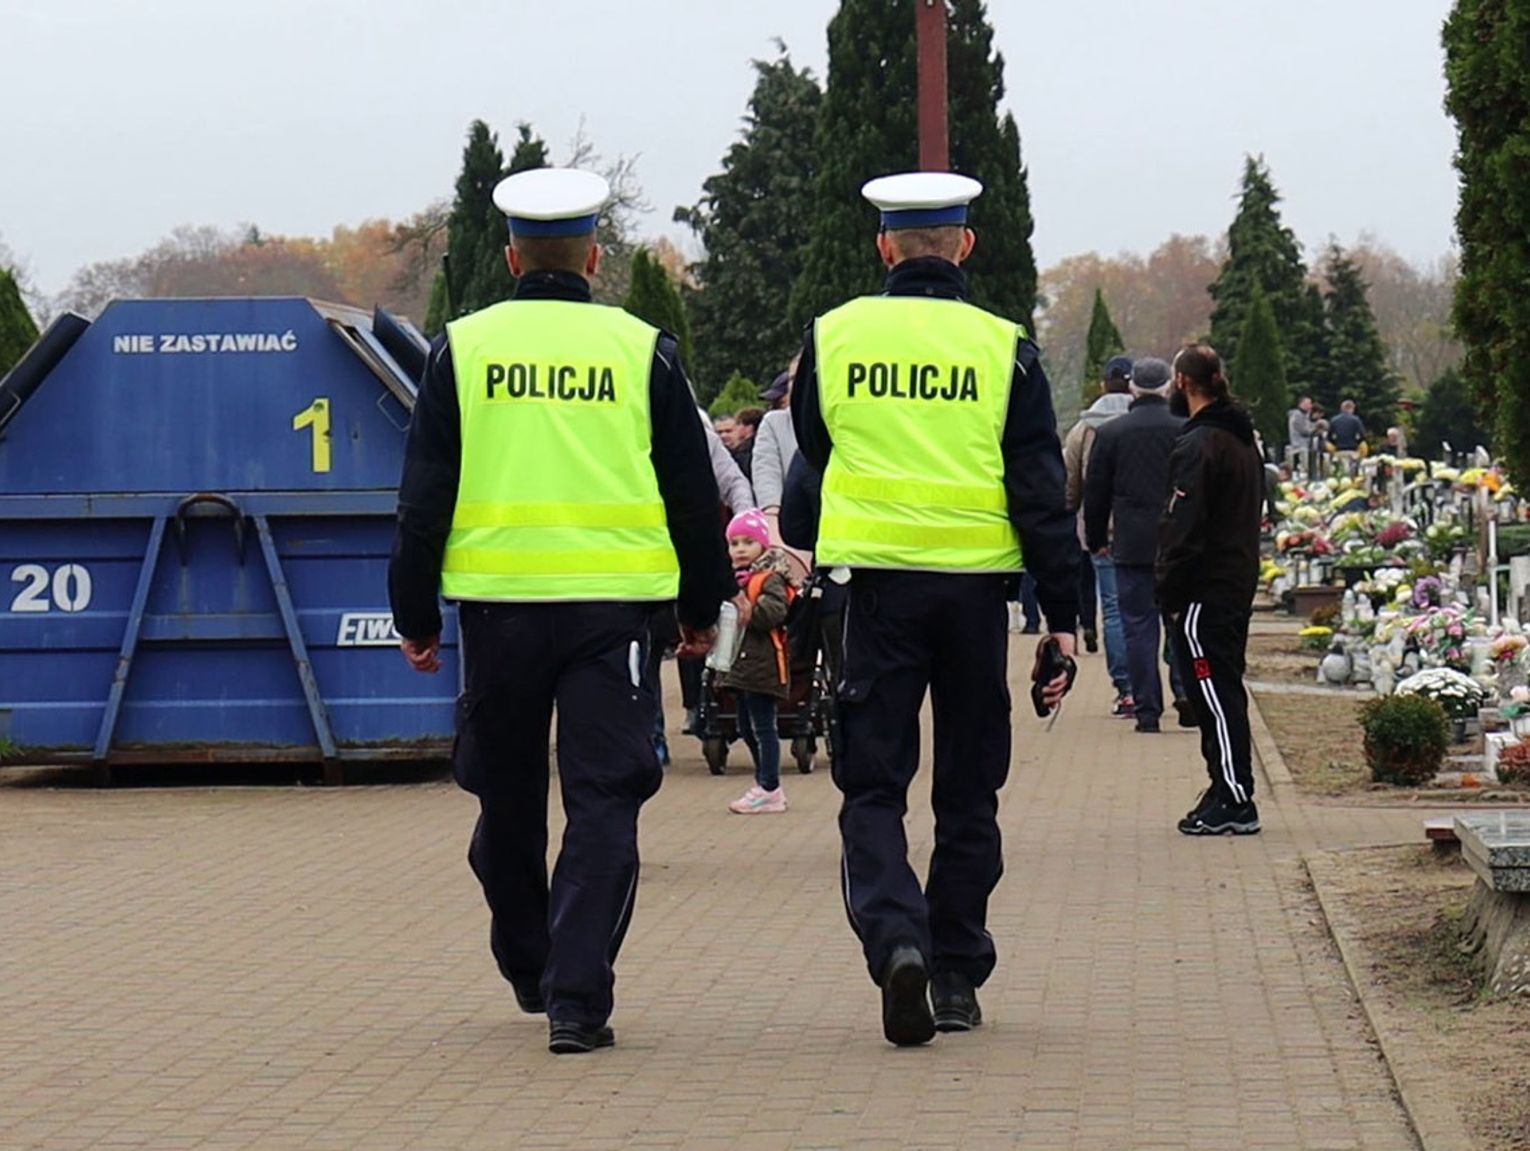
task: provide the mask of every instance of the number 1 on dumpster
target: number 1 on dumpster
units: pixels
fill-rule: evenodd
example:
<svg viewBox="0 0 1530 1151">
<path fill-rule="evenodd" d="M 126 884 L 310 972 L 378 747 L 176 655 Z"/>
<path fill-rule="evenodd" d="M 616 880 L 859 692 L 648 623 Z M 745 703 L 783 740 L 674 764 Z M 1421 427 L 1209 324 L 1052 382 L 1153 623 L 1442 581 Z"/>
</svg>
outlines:
<svg viewBox="0 0 1530 1151">
<path fill-rule="evenodd" d="M 312 428 L 312 470 L 316 473 L 327 473 L 331 471 L 331 417 L 328 397 L 315 398 L 311 405 L 293 418 L 292 426 L 294 430 Z"/>
</svg>

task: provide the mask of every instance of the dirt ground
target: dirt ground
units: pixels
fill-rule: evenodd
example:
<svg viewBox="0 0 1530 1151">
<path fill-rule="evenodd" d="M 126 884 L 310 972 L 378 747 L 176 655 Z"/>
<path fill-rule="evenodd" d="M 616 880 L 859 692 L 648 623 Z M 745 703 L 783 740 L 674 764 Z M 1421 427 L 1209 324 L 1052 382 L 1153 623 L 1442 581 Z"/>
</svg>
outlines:
<svg viewBox="0 0 1530 1151">
<path fill-rule="evenodd" d="M 1317 686 L 1316 672 L 1323 653 L 1304 648 L 1294 631 L 1301 624 L 1293 622 L 1290 634 L 1251 634 L 1248 641 L 1246 675 L 1249 680 Z"/>
<path fill-rule="evenodd" d="M 1426 1056 L 1434 1073 L 1430 1080 L 1442 1097 L 1452 1098 L 1481 1151 L 1530 1151 L 1530 997 L 1493 998 L 1484 994 L 1481 976 L 1459 948 L 1462 919 L 1475 878 L 1456 853 L 1441 857 L 1433 848 L 1409 846 L 1344 853 L 1345 866 L 1334 869 L 1337 896 L 1345 906 L 1347 921 L 1359 925 L 1359 962 L 1367 979 L 1365 991 L 1407 1017 L 1413 1033 L 1428 1036 Z"/>
</svg>

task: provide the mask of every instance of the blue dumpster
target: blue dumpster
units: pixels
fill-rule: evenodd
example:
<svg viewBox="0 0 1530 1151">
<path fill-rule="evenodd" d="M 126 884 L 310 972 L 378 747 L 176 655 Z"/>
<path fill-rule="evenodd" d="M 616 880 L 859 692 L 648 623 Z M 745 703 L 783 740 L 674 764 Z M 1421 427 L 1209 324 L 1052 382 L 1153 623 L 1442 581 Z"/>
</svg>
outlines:
<svg viewBox="0 0 1530 1151">
<path fill-rule="evenodd" d="M 112 764 L 184 761 L 306 761 L 324 764 L 326 780 L 339 782 L 346 761 L 432 758 L 449 748 L 457 672 L 455 619 L 449 612 L 439 676 L 413 674 L 399 654 L 387 602 L 386 574 L 406 429 L 426 348 L 418 333 L 390 317 L 298 298 L 117 301 L 92 324 L 72 315 L 55 323 L 0 385 L 0 747 L 28 763 L 87 762 L 106 772 Z"/>
</svg>

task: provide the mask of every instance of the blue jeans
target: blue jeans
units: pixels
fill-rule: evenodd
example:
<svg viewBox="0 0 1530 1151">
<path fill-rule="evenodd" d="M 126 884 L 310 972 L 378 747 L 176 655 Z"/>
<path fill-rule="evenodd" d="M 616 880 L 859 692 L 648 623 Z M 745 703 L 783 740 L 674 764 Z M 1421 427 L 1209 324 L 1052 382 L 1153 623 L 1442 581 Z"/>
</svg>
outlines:
<svg viewBox="0 0 1530 1151">
<path fill-rule="evenodd" d="M 1125 638 L 1122 626 L 1115 564 L 1112 557 L 1091 555 L 1090 560 L 1094 570 L 1098 598 L 1104 625 L 1104 638 L 1108 672 L 1113 685 L 1118 695 L 1131 694 L 1131 684 Z"/>
<path fill-rule="evenodd" d="M 777 727 L 777 701 L 774 696 L 753 692 L 737 691 L 736 695 L 738 706 L 738 725 L 740 734 L 748 746 L 755 761 L 755 782 L 763 791 L 774 791 L 780 787 L 780 742 Z"/>
<path fill-rule="evenodd" d="M 1115 565 L 1122 628 L 1125 637 L 1135 714 L 1138 721 L 1157 721 L 1163 713 L 1162 679 L 1159 666 L 1164 652 L 1161 613 L 1155 601 L 1155 571 L 1151 566 Z M 1184 698 L 1177 662 L 1170 662 L 1170 677 L 1175 700 Z"/>
<path fill-rule="evenodd" d="M 1039 606 L 1036 591 L 1036 582 L 1029 572 L 1022 571 L 1020 582 L 1020 599 L 1024 620 L 1024 626 L 1031 631 L 1039 630 L 1041 620 Z"/>
</svg>

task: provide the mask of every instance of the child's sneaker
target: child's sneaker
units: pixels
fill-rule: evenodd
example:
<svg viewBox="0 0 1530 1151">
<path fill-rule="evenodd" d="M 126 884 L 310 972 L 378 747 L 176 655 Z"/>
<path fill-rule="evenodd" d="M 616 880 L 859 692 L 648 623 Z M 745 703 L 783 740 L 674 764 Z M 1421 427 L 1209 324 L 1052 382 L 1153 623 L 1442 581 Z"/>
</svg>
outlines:
<svg viewBox="0 0 1530 1151">
<path fill-rule="evenodd" d="M 750 787 L 741 797 L 730 804 L 729 809 L 732 813 L 745 814 L 781 813 L 787 811 L 787 801 L 783 789 L 779 787 L 769 793 L 756 785 Z"/>
</svg>

